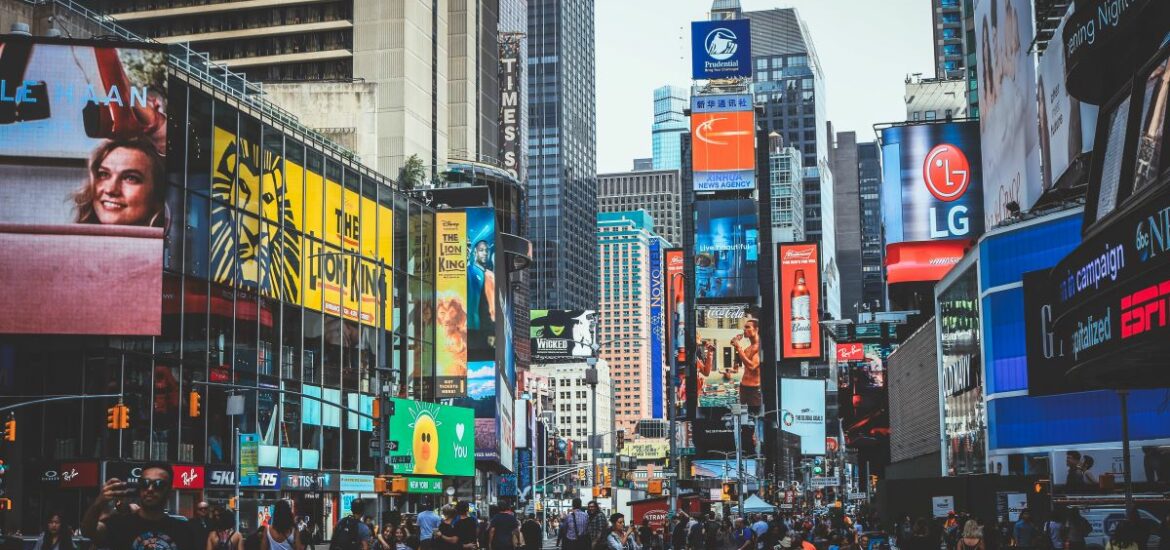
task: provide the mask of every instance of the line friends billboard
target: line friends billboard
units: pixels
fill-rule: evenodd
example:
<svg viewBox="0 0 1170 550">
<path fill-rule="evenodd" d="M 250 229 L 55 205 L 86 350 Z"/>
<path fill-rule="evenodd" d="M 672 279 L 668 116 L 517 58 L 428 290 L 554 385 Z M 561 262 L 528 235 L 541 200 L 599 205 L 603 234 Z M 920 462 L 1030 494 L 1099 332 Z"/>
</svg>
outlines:
<svg viewBox="0 0 1170 550">
<path fill-rule="evenodd" d="M 384 327 L 392 309 L 393 209 L 285 158 L 234 132 L 217 127 L 214 134 L 212 196 L 211 217 L 211 276 L 213 281 L 257 291 L 268 297 L 301 304 L 310 309 L 336 315 L 371 326 Z"/>
<path fill-rule="evenodd" d="M 467 263 L 466 214 L 461 211 L 436 213 L 436 319 L 439 336 L 436 351 L 436 367 L 438 398 L 460 397 L 466 394 L 468 357 L 467 338 Z"/>
<path fill-rule="evenodd" d="M 471 409 L 405 399 L 393 398 L 391 402 L 394 412 L 389 421 L 387 439 L 390 444 L 389 459 L 394 474 L 460 476 L 473 476 L 475 469 L 475 418 Z"/>
<path fill-rule="evenodd" d="M 164 231 L 175 220 L 165 201 L 171 190 L 168 165 L 167 83 L 165 51 L 146 44 L 55 43 L 37 38 L 9 36 L 0 40 L 0 221 L 0 311 L 21 313 L 1 315 L 0 333 L 156 335 L 160 334 Z"/>
</svg>

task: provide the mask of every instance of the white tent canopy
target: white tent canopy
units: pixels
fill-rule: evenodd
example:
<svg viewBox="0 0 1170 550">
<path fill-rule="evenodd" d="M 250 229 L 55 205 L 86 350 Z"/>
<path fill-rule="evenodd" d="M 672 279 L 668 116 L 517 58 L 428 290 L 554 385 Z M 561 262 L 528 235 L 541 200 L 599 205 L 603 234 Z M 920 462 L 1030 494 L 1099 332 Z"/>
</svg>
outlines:
<svg viewBox="0 0 1170 550">
<path fill-rule="evenodd" d="M 768 503 L 755 494 L 751 494 L 744 502 L 744 507 L 745 512 L 740 512 L 740 516 L 746 513 L 764 513 L 775 512 L 776 508 L 772 505 Z"/>
</svg>

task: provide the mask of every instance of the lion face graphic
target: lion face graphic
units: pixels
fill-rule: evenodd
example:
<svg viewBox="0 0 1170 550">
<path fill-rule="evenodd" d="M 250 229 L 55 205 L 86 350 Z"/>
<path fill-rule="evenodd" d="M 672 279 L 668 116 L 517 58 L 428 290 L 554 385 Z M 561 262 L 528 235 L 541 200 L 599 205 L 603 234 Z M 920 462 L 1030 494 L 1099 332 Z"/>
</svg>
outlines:
<svg viewBox="0 0 1170 550">
<path fill-rule="evenodd" d="M 217 138 L 224 137 L 231 140 L 216 160 L 212 185 L 211 236 L 212 276 L 215 281 L 257 291 L 265 296 L 296 303 L 300 301 L 301 243 L 291 230 L 301 231 L 296 225 L 292 206 L 285 196 L 284 163 L 280 155 L 217 129 Z"/>
</svg>

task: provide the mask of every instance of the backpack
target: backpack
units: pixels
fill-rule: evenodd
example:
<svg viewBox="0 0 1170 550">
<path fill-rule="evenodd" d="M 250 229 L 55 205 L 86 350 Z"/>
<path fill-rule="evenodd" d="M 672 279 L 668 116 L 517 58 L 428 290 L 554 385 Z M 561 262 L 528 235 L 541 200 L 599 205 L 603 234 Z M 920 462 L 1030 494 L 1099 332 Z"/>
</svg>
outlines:
<svg viewBox="0 0 1170 550">
<path fill-rule="evenodd" d="M 361 550 L 360 529 L 360 522 L 351 516 L 342 519 L 338 523 L 330 543 L 329 550 Z"/>
</svg>

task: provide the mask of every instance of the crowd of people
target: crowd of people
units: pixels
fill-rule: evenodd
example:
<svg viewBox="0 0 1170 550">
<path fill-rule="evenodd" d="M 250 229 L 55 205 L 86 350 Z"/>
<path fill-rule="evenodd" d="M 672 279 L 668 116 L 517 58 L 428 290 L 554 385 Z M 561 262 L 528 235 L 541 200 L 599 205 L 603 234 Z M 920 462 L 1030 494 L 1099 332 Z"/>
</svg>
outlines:
<svg viewBox="0 0 1170 550">
<path fill-rule="evenodd" d="M 1045 522 L 1036 522 L 1026 509 L 1015 522 L 988 521 L 955 512 L 941 520 L 901 518 L 889 534 L 877 529 L 877 517 L 858 514 L 831 513 L 818 516 L 791 514 L 753 514 L 737 518 L 717 518 L 714 512 L 692 516 L 680 511 L 664 528 L 654 528 L 647 519 L 635 526 L 621 513 L 606 515 L 595 500 L 584 506 L 579 498 L 565 514 L 549 514 L 542 523 L 533 515 L 518 514 L 509 501 L 476 511 L 464 500 L 437 508 L 425 505 L 418 515 L 387 511 L 379 528 L 360 499 L 353 500 L 348 515 L 337 522 L 326 545 L 319 525 L 295 513 L 295 503 L 279 499 L 262 525 L 246 533 L 237 532 L 236 512 L 200 501 L 190 519 L 167 514 L 166 505 L 172 495 L 173 472 L 167 463 L 145 465 L 134 483 L 109 478 L 83 517 L 78 533 L 88 539 L 88 548 L 118 550 L 315 550 L 319 544 L 330 550 L 542 550 L 547 540 L 559 550 L 890 550 L 999 550 L 1009 547 L 1037 550 L 1087 550 L 1086 539 L 1094 530 L 1077 509 L 1057 509 Z M 1149 541 L 1158 536 L 1157 550 L 1170 550 L 1170 515 L 1160 522 L 1143 522 L 1134 508 L 1110 530 L 1103 550 L 1150 550 Z M 60 514 L 50 514 L 32 550 L 78 550 L 75 533 Z"/>
</svg>

